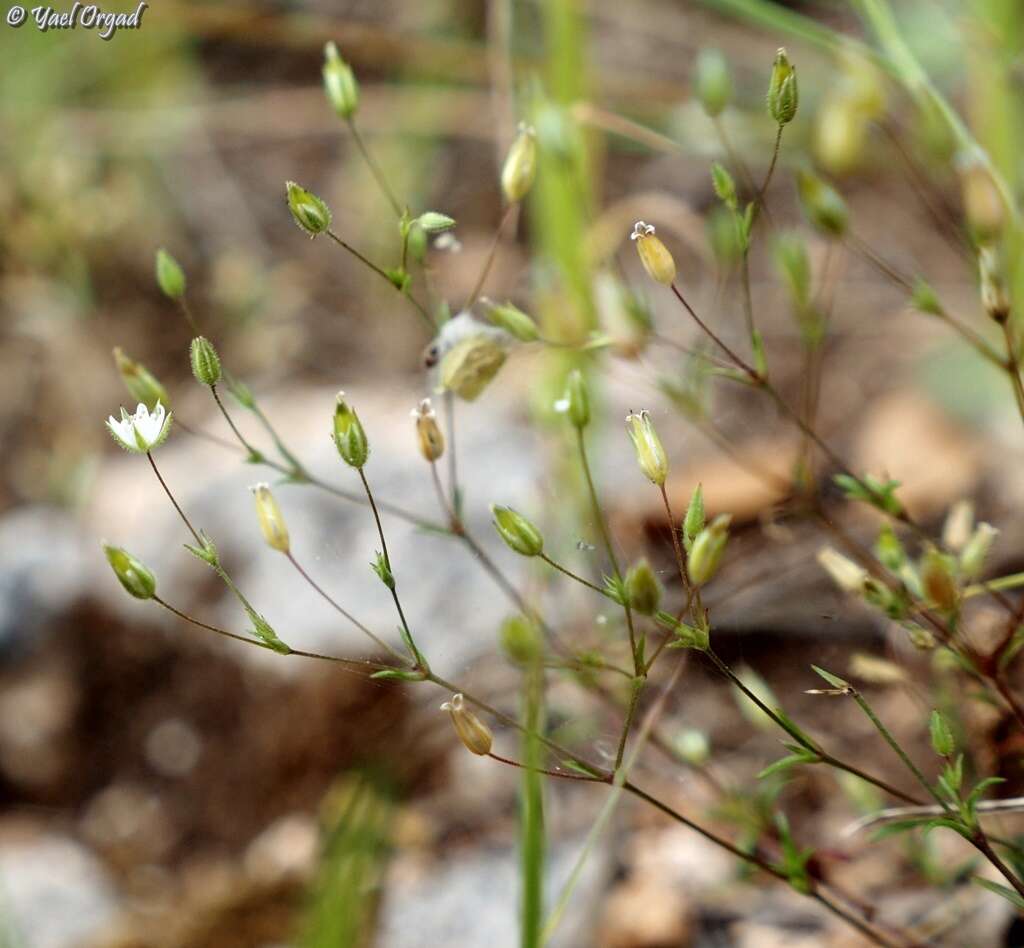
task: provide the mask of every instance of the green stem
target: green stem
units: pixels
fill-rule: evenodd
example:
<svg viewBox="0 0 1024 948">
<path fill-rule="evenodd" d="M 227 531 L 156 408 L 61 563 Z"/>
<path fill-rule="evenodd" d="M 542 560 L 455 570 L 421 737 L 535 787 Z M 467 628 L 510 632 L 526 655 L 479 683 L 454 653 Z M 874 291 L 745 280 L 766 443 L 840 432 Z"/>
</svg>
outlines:
<svg viewBox="0 0 1024 948">
<path fill-rule="evenodd" d="M 204 545 L 202 538 L 183 511 L 164 480 L 153 458 L 152 453 L 147 451 L 146 456 L 158 480 L 164 491 L 182 520 L 191 533 L 197 544 L 201 549 Z"/>
<path fill-rule="evenodd" d="M 401 218 L 403 211 L 400 203 L 391 188 L 382 170 L 367 148 L 357 127 L 353 117 L 348 117 L 347 122 L 348 126 L 358 150 L 376 180 L 379 187 L 391 206 L 396 216 Z"/>
</svg>

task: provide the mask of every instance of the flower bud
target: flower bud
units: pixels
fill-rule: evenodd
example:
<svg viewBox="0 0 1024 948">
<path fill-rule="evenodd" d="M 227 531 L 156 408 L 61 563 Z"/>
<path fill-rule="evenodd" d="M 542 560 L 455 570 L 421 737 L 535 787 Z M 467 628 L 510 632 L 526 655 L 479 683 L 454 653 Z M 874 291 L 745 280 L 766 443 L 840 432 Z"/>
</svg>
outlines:
<svg viewBox="0 0 1024 948">
<path fill-rule="evenodd" d="M 803 211 L 811 224 L 826 235 L 834 237 L 841 237 L 848 226 L 848 212 L 845 202 L 836 190 L 822 179 L 805 170 L 798 173 L 798 194 Z"/>
<path fill-rule="evenodd" d="M 537 147 L 535 130 L 524 123 L 520 123 L 518 133 L 507 154 L 501 173 L 501 185 L 506 201 L 510 204 L 518 203 L 527 195 L 535 179 L 537 162 Z"/>
<path fill-rule="evenodd" d="M 555 403 L 555 409 L 566 414 L 571 423 L 576 429 L 581 430 L 589 424 L 591 418 L 589 392 L 583 374 L 580 369 L 576 368 L 569 372 L 563 397 Z"/>
<path fill-rule="evenodd" d="M 333 438 L 338 451 L 343 460 L 352 467 L 360 469 L 366 464 L 369 452 L 368 440 L 357 414 L 345 401 L 344 392 L 339 392 L 337 397 L 333 423 Z"/>
<path fill-rule="evenodd" d="M 221 380 L 221 366 L 219 358 L 213 345 L 203 336 L 193 338 L 190 348 L 190 361 L 193 374 L 200 383 L 210 386 L 216 385 Z"/>
<path fill-rule="evenodd" d="M 707 762 L 710 755 L 710 744 L 705 733 L 695 729 L 684 729 L 673 737 L 672 745 L 677 754 L 685 761 L 693 766 L 700 766 Z"/>
<path fill-rule="evenodd" d="M 849 665 L 849 670 L 851 675 L 869 683 L 879 685 L 889 685 L 907 682 L 907 674 L 903 668 L 895 663 L 874 655 L 858 652 L 852 656 Z"/>
<path fill-rule="evenodd" d="M 450 230 L 456 226 L 456 220 L 449 216 L 439 212 L 433 211 L 427 211 L 418 216 L 413 222 L 419 226 L 424 232 L 430 234 L 441 233 Z"/>
<path fill-rule="evenodd" d="M 802 236 L 794 231 L 781 233 L 775 240 L 772 247 L 775 264 L 788 290 L 794 310 L 804 312 L 811 302 L 811 269 L 806 244 Z"/>
<path fill-rule="evenodd" d="M 165 250 L 161 248 L 156 253 L 155 264 L 156 280 L 161 291 L 168 297 L 172 299 L 180 299 L 184 296 L 186 287 L 186 280 L 184 272 L 176 260 Z"/>
<path fill-rule="evenodd" d="M 512 662 L 519 665 L 528 665 L 537 660 L 542 653 L 542 640 L 539 628 L 535 622 L 523 615 L 515 615 L 507 618 L 502 623 L 499 635 L 503 650 Z"/>
<path fill-rule="evenodd" d="M 287 203 L 294 220 L 298 226 L 312 238 L 328 230 L 331 223 L 331 212 L 326 203 L 316 195 L 289 180 L 286 184 Z"/>
<path fill-rule="evenodd" d="M 925 553 L 919 566 L 922 587 L 926 597 L 939 608 L 948 611 L 954 610 L 958 604 L 959 594 L 951 559 L 934 547 L 930 547 Z"/>
<path fill-rule="evenodd" d="M 421 453 L 428 462 L 432 463 L 438 460 L 444 453 L 445 443 L 443 435 L 437 423 L 436 414 L 429 399 L 423 399 L 417 408 L 411 412 L 414 419 Z"/>
<path fill-rule="evenodd" d="M 324 49 L 325 59 L 322 69 L 323 83 L 327 99 L 338 115 L 346 120 L 351 118 L 357 111 L 359 100 L 359 92 L 358 85 L 350 65 L 341 58 L 335 43 L 331 41 L 326 44 Z"/>
<path fill-rule="evenodd" d="M 974 527 L 974 504 L 969 500 L 960 500 L 955 503 L 950 510 L 944 523 L 942 534 L 942 543 L 947 550 L 957 553 L 961 552 L 971 538 Z"/>
<path fill-rule="evenodd" d="M 530 316 L 510 303 L 500 304 L 494 304 L 489 300 L 485 300 L 489 307 L 487 313 L 489 320 L 495 325 L 507 332 L 516 339 L 522 342 L 535 342 L 541 337 L 537 324 Z"/>
<path fill-rule="evenodd" d="M 705 113 L 710 117 L 714 118 L 721 114 L 729 104 L 733 94 L 732 81 L 727 62 L 721 52 L 715 49 L 702 49 L 697 57 L 694 91 Z"/>
<path fill-rule="evenodd" d="M 689 550 L 695 537 L 705 528 L 705 512 L 702 488 L 702 484 L 698 483 L 691 496 L 684 519 L 682 532 L 685 549 Z"/>
<path fill-rule="evenodd" d="M 767 97 L 767 102 L 769 113 L 779 126 L 787 125 L 796 114 L 799 100 L 796 69 L 789 61 L 785 48 L 779 48 L 772 69 Z"/>
<path fill-rule="evenodd" d="M 273 549 L 286 554 L 290 552 L 290 540 L 287 526 L 280 508 L 267 483 L 259 483 L 252 487 L 260 529 L 267 544 Z"/>
<path fill-rule="evenodd" d="M 920 651 L 929 651 L 935 648 L 936 643 L 934 635 L 931 631 L 914 622 L 908 621 L 901 624 L 905 630 L 912 645 Z"/>
<path fill-rule="evenodd" d="M 664 485 L 668 469 L 667 456 L 647 411 L 643 410 L 638 414 L 632 413 L 626 417 L 627 431 L 633 443 L 638 463 L 643 473 L 651 482 L 660 487 Z"/>
<path fill-rule="evenodd" d="M 146 367 L 128 357 L 120 347 L 114 347 L 113 354 L 118 371 L 128 391 L 135 401 L 143 403 L 150 411 L 154 410 L 157 402 L 169 407 L 170 403 L 168 393 L 162 384 L 150 373 Z"/>
<path fill-rule="evenodd" d="M 991 247 L 983 247 L 978 251 L 981 299 L 986 313 L 997 323 L 1004 323 L 1009 317 L 1011 305 L 1003 277 L 1001 262 L 997 251 Z"/>
<path fill-rule="evenodd" d="M 644 558 L 637 563 L 627 571 L 624 581 L 626 600 L 632 610 L 647 616 L 654 615 L 657 611 L 662 593 L 661 585 L 648 561 Z"/>
<path fill-rule="evenodd" d="M 464 696 L 460 693 L 453 696 L 451 700 L 441 705 L 441 709 L 449 712 L 457 735 L 466 748 L 476 755 L 485 756 L 489 754 L 492 746 L 492 735 L 490 729 L 471 711 L 465 705 Z"/>
<path fill-rule="evenodd" d="M 501 537 L 512 550 L 524 556 L 531 557 L 539 555 L 543 549 L 543 537 L 537 528 L 528 520 L 513 509 L 498 505 L 492 505 L 493 524 Z"/>
<path fill-rule="evenodd" d="M 677 272 L 673 257 L 664 244 L 655 234 L 655 227 L 638 220 L 630 237 L 635 242 L 640 259 L 646 271 L 651 278 L 666 286 L 673 285 Z"/>
<path fill-rule="evenodd" d="M 940 315 L 944 312 L 936 291 L 925 281 L 921 278 L 917 278 L 912 291 L 911 300 L 911 305 L 920 312 L 930 315 Z"/>
<path fill-rule="evenodd" d="M 840 553 L 831 547 L 824 547 L 818 553 L 816 558 L 820 566 L 825 570 L 836 585 L 843 591 L 849 593 L 862 593 L 868 577 L 868 572 L 858 564 Z"/>
<path fill-rule="evenodd" d="M 831 96 L 819 111 L 815 137 L 815 155 L 822 168 L 832 175 L 842 175 L 851 172 L 861 164 L 864 158 L 870 124 L 870 117 L 857 107 L 855 102 L 847 95 Z"/>
<path fill-rule="evenodd" d="M 942 757 L 951 757 L 956 749 L 954 736 L 950 725 L 939 711 L 935 710 L 931 714 L 929 722 L 929 730 L 931 745 L 936 754 Z"/>
<path fill-rule="evenodd" d="M 992 241 L 1002 233 L 1007 221 L 1007 208 L 990 169 L 979 157 L 968 155 L 957 160 L 965 217 L 976 239 L 983 244 Z"/>
<path fill-rule="evenodd" d="M 731 522 L 731 515 L 722 514 L 715 518 L 710 525 L 700 532 L 694 540 L 688 559 L 687 570 L 691 582 L 698 586 L 705 584 L 713 577 L 717 570 L 728 539 L 728 529 Z"/>
<path fill-rule="evenodd" d="M 153 598 L 156 590 L 156 581 L 152 572 L 136 558 L 123 549 L 107 544 L 103 544 L 104 553 L 117 578 L 126 591 L 135 598 L 144 600 Z"/>
<path fill-rule="evenodd" d="M 717 162 L 713 162 L 711 166 L 711 176 L 713 188 L 718 198 L 732 211 L 737 211 L 737 194 L 735 182 L 732 176 L 724 166 Z"/>
<path fill-rule="evenodd" d="M 970 580 L 976 579 L 980 574 L 996 537 L 999 531 L 987 523 L 982 522 L 977 525 L 963 549 L 959 563 L 961 572 L 964 578 Z"/>
</svg>

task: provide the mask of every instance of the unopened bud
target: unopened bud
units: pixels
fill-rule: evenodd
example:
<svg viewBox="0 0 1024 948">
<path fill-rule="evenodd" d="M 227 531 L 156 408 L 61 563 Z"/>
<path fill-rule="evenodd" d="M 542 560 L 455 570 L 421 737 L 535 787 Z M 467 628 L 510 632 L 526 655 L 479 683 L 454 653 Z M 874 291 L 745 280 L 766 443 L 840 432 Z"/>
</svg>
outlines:
<svg viewBox="0 0 1024 948">
<path fill-rule="evenodd" d="M 964 578 L 970 580 L 976 579 L 981 573 L 988 555 L 999 531 L 988 523 L 981 522 L 977 525 L 963 549 L 959 563 L 961 572 Z"/>
<path fill-rule="evenodd" d="M 259 483 L 252 487 L 260 529 L 267 544 L 273 549 L 286 554 L 290 552 L 290 540 L 287 526 L 280 508 L 267 483 Z"/>
<path fill-rule="evenodd" d="M 638 220 L 630 237 L 636 244 L 639 256 L 646 271 L 651 278 L 664 285 L 669 286 L 674 282 L 677 272 L 673 257 L 664 244 L 656 235 L 654 226 Z"/>
<path fill-rule="evenodd" d="M 944 312 L 941 303 L 933 287 L 920 277 L 915 282 L 911 297 L 911 305 L 920 312 L 930 315 L 940 315 Z"/>
<path fill-rule="evenodd" d="M 660 487 L 664 486 L 668 469 L 668 461 L 663 447 L 647 411 L 644 410 L 638 413 L 632 413 L 626 417 L 627 431 L 633 444 L 640 469 L 651 482 Z"/>
<path fill-rule="evenodd" d="M 628 570 L 624 579 L 626 599 L 631 609 L 643 615 L 654 615 L 657 611 L 662 593 L 661 585 L 648 561 L 644 558 Z"/>
<path fill-rule="evenodd" d="M 799 313 L 803 313 L 811 302 L 811 269 L 806 243 L 799 233 L 793 231 L 781 233 L 772 245 L 774 261 L 779 272 L 788 289 L 794 309 Z"/>
<path fill-rule="evenodd" d="M 697 586 L 707 583 L 717 571 L 728 540 L 728 529 L 731 522 L 731 515 L 723 514 L 715 518 L 710 525 L 700 532 L 694 540 L 688 558 L 687 571 L 691 582 Z"/>
<path fill-rule="evenodd" d="M 335 43 L 332 41 L 327 43 L 324 50 L 325 60 L 322 69 L 323 82 L 326 95 L 329 102 L 339 116 L 349 120 L 357 111 L 359 100 L 359 92 L 358 85 L 350 65 L 341 58 Z"/>
<path fill-rule="evenodd" d="M 694 540 L 705 527 L 705 511 L 702 488 L 702 484 L 698 483 L 691 496 L 683 522 L 682 529 L 684 546 L 689 551 Z"/>
<path fill-rule="evenodd" d="M 338 392 L 333 422 L 333 438 L 338 451 L 343 460 L 352 467 L 360 469 L 365 465 L 369 454 L 368 440 L 362 425 L 355 411 L 347 403 L 343 392 Z"/>
<path fill-rule="evenodd" d="M 881 528 L 874 548 L 874 552 L 879 561 L 890 571 L 897 572 L 906 564 L 906 553 L 900 541 L 890 525 L 886 523 Z"/>
<path fill-rule="evenodd" d="M 957 553 L 961 552 L 971 538 L 974 526 L 974 504 L 969 500 L 960 500 L 955 503 L 950 510 L 944 523 L 942 534 L 942 543 L 947 550 Z"/>
<path fill-rule="evenodd" d="M 933 603 L 945 611 L 952 611 L 958 604 L 959 594 L 952 563 L 949 557 L 932 546 L 925 553 L 920 564 L 920 572 L 922 587 L 926 597 Z"/>
<path fill-rule="evenodd" d="M 312 238 L 328 230 L 331 223 L 331 212 L 326 203 L 316 195 L 289 180 L 286 184 L 287 203 L 294 220 L 298 226 Z"/>
<path fill-rule="evenodd" d="M 820 231 L 830 236 L 841 237 L 847 229 L 848 221 L 848 211 L 844 200 L 834 188 L 822 179 L 807 171 L 801 171 L 798 175 L 798 193 L 803 210 L 810 223 Z"/>
<path fill-rule="evenodd" d="M 172 299 L 181 299 L 184 295 L 186 287 L 186 280 L 184 272 L 176 260 L 165 250 L 161 248 L 156 252 L 155 265 L 156 279 L 159 287 L 166 296 Z"/>
<path fill-rule="evenodd" d="M 507 154 L 501 173 L 501 185 L 506 201 L 510 204 L 518 203 L 527 195 L 535 179 L 537 160 L 537 147 L 535 130 L 524 123 L 520 123 L 518 133 Z"/>
<path fill-rule="evenodd" d="M 710 746 L 707 736 L 701 731 L 693 729 L 685 729 L 673 737 L 672 744 L 676 752 L 683 760 L 692 765 L 699 766 L 706 763 L 710 755 Z"/>
<path fill-rule="evenodd" d="M 190 361 L 193 374 L 199 383 L 214 387 L 221 379 L 221 363 L 214 347 L 205 337 L 199 336 L 192 339 L 190 350 Z"/>
<path fill-rule="evenodd" d="M 850 661 L 849 670 L 851 675 L 869 683 L 880 685 L 899 684 L 907 681 L 907 675 L 902 667 L 888 660 L 872 655 L 860 652 L 853 655 Z"/>
<path fill-rule="evenodd" d="M 537 528 L 528 520 L 512 508 L 496 505 L 491 505 L 494 526 L 505 543 L 514 551 L 524 556 L 531 557 L 539 555 L 543 549 L 543 537 Z"/>
<path fill-rule="evenodd" d="M 117 578 L 125 590 L 133 597 L 144 600 L 153 598 L 156 590 L 156 581 L 152 572 L 136 558 L 123 549 L 104 543 L 103 548 L 105 555 Z"/>
<path fill-rule="evenodd" d="M 929 651 L 935 648 L 936 643 L 934 635 L 931 631 L 914 622 L 906 621 L 903 626 L 912 645 L 919 650 L 924 651 Z"/>
<path fill-rule="evenodd" d="M 489 320 L 495 325 L 504 330 L 521 342 L 535 342 L 541 337 L 537 324 L 529 315 L 510 303 L 496 304 L 485 301 L 490 304 L 487 313 Z"/>
<path fill-rule="evenodd" d="M 772 69 L 767 97 L 767 103 L 769 112 L 778 125 L 782 126 L 792 121 L 798 108 L 799 98 L 796 69 L 789 61 L 785 48 L 780 48 L 777 52 Z"/>
<path fill-rule="evenodd" d="M 967 156 L 957 160 L 965 217 L 976 239 L 983 244 L 992 241 L 1002 233 L 1007 221 L 1007 208 L 990 169 L 980 157 Z"/>
<path fill-rule="evenodd" d="M 824 547 L 818 553 L 816 558 L 820 566 L 825 570 L 836 585 L 846 593 L 862 593 L 868 577 L 868 572 L 859 565 L 830 547 Z"/>
<path fill-rule="evenodd" d="M 542 652 L 542 641 L 540 631 L 536 623 L 528 617 L 521 615 L 507 617 L 502 623 L 499 635 L 502 648 L 511 661 L 519 665 L 528 665 L 537 660 Z"/>
<path fill-rule="evenodd" d="M 564 412 L 572 424 L 576 429 L 581 430 L 589 424 L 591 418 L 589 392 L 582 372 L 578 368 L 570 371 L 567 377 L 564 395 L 555 405 L 556 410 Z"/>
<path fill-rule="evenodd" d="M 1003 276 L 1003 270 L 998 252 L 991 246 L 981 247 L 978 255 L 981 299 L 986 313 L 997 323 L 1004 323 L 1009 317 L 1011 305 Z"/>
<path fill-rule="evenodd" d="M 449 712 L 454 727 L 458 737 L 468 750 L 477 755 L 484 756 L 489 755 L 492 744 L 492 735 L 490 729 L 471 711 L 466 706 L 464 696 L 460 693 L 453 696 L 451 700 L 441 705 L 441 709 Z"/>
<path fill-rule="evenodd" d="M 152 412 L 158 402 L 170 408 L 170 401 L 166 389 L 148 370 L 145 366 L 129 358 L 120 347 L 114 347 L 113 354 L 118 371 L 128 391 L 136 402 L 141 402 Z"/>
<path fill-rule="evenodd" d="M 414 419 L 421 453 L 426 460 L 431 463 L 436 461 L 443 455 L 445 447 L 444 437 L 436 420 L 436 414 L 429 399 L 423 399 L 417 408 L 411 412 Z"/>
<path fill-rule="evenodd" d="M 721 52 L 715 49 L 702 49 L 698 55 L 694 83 L 695 93 L 705 113 L 713 118 L 721 114 L 731 101 L 733 90 L 732 81 L 727 62 Z"/>
<path fill-rule="evenodd" d="M 852 99 L 844 95 L 830 97 L 818 113 L 815 138 L 815 155 L 822 168 L 832 175 L 844 175 L 858 167 L 863 161 L 870 123 L 870 117 L 859 109 Z"/>
<path fill-rule="evenodd" d="M 936 754 L 942 757 L 951 757 L 955 751 L 956 747 L 953 733 L 947 719 L 936 709 L 931 715 L 929 722 L 929 729 L 931 745 Z"/>
</svg>

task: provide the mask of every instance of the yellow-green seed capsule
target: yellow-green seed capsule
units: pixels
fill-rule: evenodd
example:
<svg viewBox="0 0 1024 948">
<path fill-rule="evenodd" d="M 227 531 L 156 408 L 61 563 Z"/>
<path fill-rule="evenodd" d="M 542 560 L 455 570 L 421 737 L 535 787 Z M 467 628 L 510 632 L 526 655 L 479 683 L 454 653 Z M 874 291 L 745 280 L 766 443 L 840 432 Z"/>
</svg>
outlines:
<svg viewBox="0 0 1024 948">
<path fill-rule="evenodd" d="M 113 354 L 118 371 L 128 391 L 135 400 L 144 404 L 151 412 L 158 402 L 170 408 L 169 396 L 163 385 L 150 373 L 146 367 L 128 357 L 120 347 L 114 347 Z"/>
<path fill-rule="evenodd" d="M 221 364 L 215 348 L 205 337 L 199 336 L 193 339 L 190 348 L 190 361 L 193 374 L 199 383 L 211 386 L 215 385 L 221 380 Z"/>
<path fill-rule="evenodd" d="M 799 101 L 796 68 L 789 62 L 785 48 L 780 48 L 777 52 L 772 69 L 767 97 L 768 110 L 778 125 L 782 126 L 791 122 L 796 113 Z"/>
<path fill-rule="evenodd" d="M 732 516 L 724 514 L 718 516 L 703 530 L 695 537 L 688 559 L 687 570 L 691 582 L 697 586 L 707 583 L 717 571 L 728 540 L 728 531 Z"/>
<path fill-rule="evenodd" d="M 153 598 L 156 591 L 156 581 L 152 572 L 140 561 L 123 549 L 104 543 L 103 548 L 105 555 L 117 578 L 125 590 L 133 597 L 144 600 Z"/>
<path fill-rule="evenodd" d="M 564 395 L 555 405 L 556 410 L 564 412 L 574 427 L 581 430 L 589 424 L 591 418 L 589 393 L 586 381 L 580 369 L 576 368 L 570 371 L 567 377 Z"/>
<path fill-rule="evenodd" d="M 537 162 L 537 147 L 535 130 L 524 123 L 520 123 L 517 135 L 508 152 L 501 173 L 501 185 L 506 201 L 510 204 L 518 203 L 527 195 L 535 179 Z"/>
<path fill-rule="evenodd" d="M 1003 268 L 997 250 L 991 246 L 982 246 L 978 253 L 981 300 L 986 313 L 997 323 L 1002 323 L 1009 319 L 1011 304 L 1003 276 Z"/>
<path fill-rule="evenodd" d="M 428 462 L 433 463 L 443 456 L 445 445 L 445 441 L 436 419 L 436 414 L 429 399 L 423 399 L 417 408 L 411 412 L 415 422 L 420 451 L 423 456 Z"/>
<path fill-rule="evenodd" d="M 934 547 L 930 547 L 925 553 L 919 567 L 922 587 L 927 598 L 941 609 L 951 611 L 958 607 L 959 593 L 951 559 Z"/>
<path fill-rule="evenodd" d="M 638 220 L 630 237 L 636 244 L 639 256 L 648 275 L 661 284 L 669 286 L 675 281 L 677 271 L 673 257 L 664 244 L 656 235 L 654 226 Z"/>
<path fill-rule="evenodd" d="M 841 237 L 848 227 L 848 211 L 845 202 L 836 190 L 825 181 L 809 172 L 801 171 L 798 175 L 798 194 L 802 208 L 810 223 L 828 236 Z"/>
<path fill-rule="evenodd" d="M 494 518 L 493 523 L 497 531 L 506 544 L 514 551 L 524 556 L 531 557 L 539 555 L 543 549 L 543 537 L 537 528 L 528 520 L 512 508 L 492 504 L 491 509 Z"/>
<path fill-rule="evenodd" d="M 626 417 L 627 431 L 633 443 L 638 463 L 643 473 L 651 482 L 660 487 L 664 485 L 667 476 L 668 466 L 666 454 L 648 413 L 646 410 L 637 413 L 632 413 Z"/>
<path fill-rule="evenodd" d="M 491 323 L 507 332 L 516 339 L 522 342 L 536 342 L 540 337 L 539 329 L 533 318 L 509 302 L 502 304 L 496 304 L 484 298 L 483 302 L 488 306 L 487 315 Z"/>
<path fill-rule="evenodd" d="M 296 224 L 312 238 L 328 230 L 331 223 L 331 212 L 326 203 L 316 195 L 289 180 L 286 184 L 287 204 Z"/>
<path fill-rule="evenodd" d="M 960 568 L 963 579 L 974 580 L 981 574 L 985 561 L 999 531 L 988 523 L 982 522 L 977 525 L 964 547 L 960 557 Z"/>
<path fill-rule="evenodd" d="M 451 700 L 441 705 L 441 709 L 449 712 L 454 727 L 457 735 L 466 748 L 476 755 L 485 756 L 490 753 L 492 745 L 492 735 L 490 729 L 471 711 L 467 708 L 463 694 L 454 694 Z"/>
<path fill-rule="evenodd" d="M 624 579 L 625 589 L 627 600 L 631 608 L 642 615 L 655 615 L 661 599 L 662 591 L 661 585 L 648 561 L 644 558 L 628 570 Z"/>
<path fill-rule="evenodd" d="M 338 451 L 343 460 L 352 467 L 360 469 L 366 464 L 369 453 L 368 441 L 362 425 L 355 411 L 346 402 L 344 392 L 338 392 L 333 422 L 333 438 Z"/>
<path fill-rule="evenodd" d="M 982 159 L 975 155 L 966 155 L 957 160 L 965 215 L 975 238 L 982 244 L 995 240 L 1004 230 L 1008 218 L 1006 205 L 990 169 Z"/>
<path fill-rule="evenodd" d="M 335 44 L 332 40 L 325 45 L 325 60 L 322 69 L 323 82 L 326 95 L 329 102 L 339 116 L 349 120 L 357 111 L 359 100 L 359 88 L 351 67 L 341 57 Z"/>
<path fill-rule="evenodd" d="M 186 280 L 184 272 L 176 260 L 165 250 L 161 248 L 156 252 L 155 265 L 155 270 L 158 286 L 165 295 L 172 299 L 179 299 L 183 297 L 186 289 Z"/>
<path fill-rule="evenodd" d="M 732 82 L 727 63 L 721 52 L 715 49 L 702 49 L 698 55 L 694 83 L 694 89 L 704 111 L 708 116 L 714 118 L 721 114 L 728 105 L 732 97 Z"/>
<path fill-rule="evenodd" d="M 499 636 L 502 648 L 510 660 L 517 665 L 527 665 L 537 660 L 542 653 L 542 639 L 540 630 L 534 621 L 524 615 L 513 615 L 505 619 L 500 627 Z"/>
<path fill-rule="evenodd" d="M 288 529 L 279 506 L 267 483 L 259 483 L 252 487 L 260 529 L 267 544 L 273 549 L 286 554 L 290 552 L 290 541 Z"/>
</svg>

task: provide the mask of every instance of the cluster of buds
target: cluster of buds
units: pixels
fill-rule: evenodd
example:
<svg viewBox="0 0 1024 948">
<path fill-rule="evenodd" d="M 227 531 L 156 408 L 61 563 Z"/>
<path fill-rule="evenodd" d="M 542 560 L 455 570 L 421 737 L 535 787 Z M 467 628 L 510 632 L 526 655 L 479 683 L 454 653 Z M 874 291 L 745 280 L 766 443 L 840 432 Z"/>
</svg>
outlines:
<svg viewBox="0 0 1024 948">
<path fill-rule="evenodd" d="M 412 410 L 411 415 L 415 422 L 420 452 L 425 459 L 432 464 L 442 457 L 445 447 L 445 440 L 436 419 L 436 415 L 429 398 L 422 400 L 418 406 Z"/>
<path fill-rule="evenodd" d="M 525 198 L 532 186 L 536 175 L 537 161 L 537 150 L 536 131 L 525 123 L 520 123 L 516 137 L 509 149 L 501 171 L 501 187 L 506 200 L 510 205 L 519 203 Z"/>
<path fill-rule="evenodd" d="M 637 251 L 645 270 L 652 279 L 666 286 L 670 286 L 674 283 L 677 272 L 674 259 L 664 243 L 656 236 L 655 227 L 642 221 L 637 221 L 630 236 L 635 243 Z"/>
</svg>

